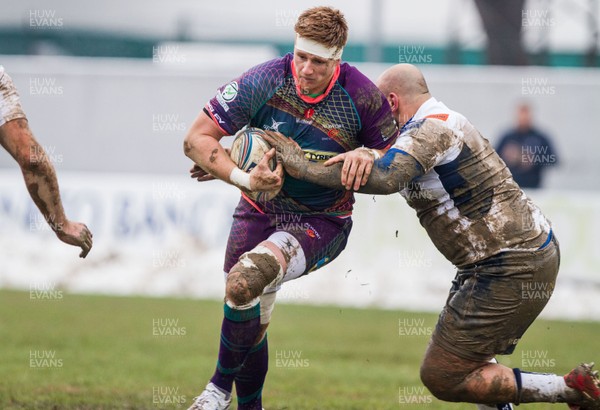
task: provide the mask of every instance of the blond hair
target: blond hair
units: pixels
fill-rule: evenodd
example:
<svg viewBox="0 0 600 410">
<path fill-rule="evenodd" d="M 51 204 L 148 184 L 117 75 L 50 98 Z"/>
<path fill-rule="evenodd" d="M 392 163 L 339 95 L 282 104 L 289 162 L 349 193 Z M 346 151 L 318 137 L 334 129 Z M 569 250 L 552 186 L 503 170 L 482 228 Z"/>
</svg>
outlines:
<svg viewBox="0 0 600 410">
<path fill-rule="evenodd" d="M 329 7 L 321 6 L 305 10 L 299 17 L 294 28 L 296 33 L 303 37 L 310 39 L 337 51 L 343 48 L 346 44 L 348 36 L 348 27 L 344 16 L 339 10 Z"/>
</svg>

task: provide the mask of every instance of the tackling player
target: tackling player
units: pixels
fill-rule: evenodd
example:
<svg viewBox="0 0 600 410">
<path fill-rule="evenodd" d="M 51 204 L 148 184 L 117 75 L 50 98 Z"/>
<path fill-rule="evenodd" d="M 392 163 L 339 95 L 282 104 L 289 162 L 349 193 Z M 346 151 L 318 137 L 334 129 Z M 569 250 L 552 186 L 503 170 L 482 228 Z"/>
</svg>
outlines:
<svg viewBox="0 0 600 410">
<path fill-rule="evenodd" d="M 268 367 L 268 358 L 266 328 L 269 323 L 279 285 L 318 269 L 336 258 L 344 248 L 352 226 L 351 213 L 354 200 L 352 192 L 326 188 L 286 176 L 284 183 L 281 164 L 272 172 L 266 162 L 276 154 L 273 148 L 248 175 L 237 168 L 219 142 L 224 135 L 232 135 L 247 125 L 264 129 L 282 132 L 294 138 L 312 160 L 320 162 L 350 150 L 348 177 L 359 184 L 365 181 L 375 158 L 394 141 L 398 131 L 386 100 L 377 87 L 355 68 L 340 61 L 348 34 L 347 24 L 341 12 L 328 7 L 316 7 L 302 12 L 295 26 L 296 37 L 294 52 L 252 68 L 233 81 L 221 87 L 197 118 L 186 136 L 184 147 L 186 155 L 211 175 L 238 187 L 243 191 L 268 191 L 281 188 L 280 194 L 270 202 L 256 203 L 244 194 L 235 211 L 225 257 L 226 293 L 217 367 L 209 383 L 190 409 L 216 410 L 229 408 L 234 382 L 238 399 L 238 409 L 262 409 L 262 390 Z"/>
<path fill-rule="evenodd" d="M 20 103 L 19 96 L 11 78 L 0 65 L 0 143 L 18 163 L 24 176 L 25 183 L 31 197 L 49 225 L 60 240 L 68 244 L 80 247 L 82 250 L 79 256 L 84 259 L 92 248 L 92 234 L 84 223 L 70 221 L 66 218 L 61 199 L 55 171 L 44 150 L 35 139 L 28 126 L 28 122 Z"/>
<path fill-rule="evenodd" d="M 309 163 L 294 142 L 277 133 L 271 133 L 265 138 L 279 151 L 286 170 L 293 177 L 332 188 L 356 189 L 368 194 L 391 194 L 399 191 L 416 211 L 421 223 L 437 248 L 458 270 L 446 304 L 441 314 L 421 367 L 421 380 L 437 398 L 447 401 L 494 404 L 494 408 L 510 408 L 508 403 L 555 402 L 569 403 L 572 408 L 600 409 L 600 391 L 598 378 L 589 365 L 582 364 L 565 376 L 535 373 L 509 368 L 492 361 L 495 355 L 512 353 L 521 337 L 545 306 L 554 287 L 560 260 L 559 245 L 550 223 L 514 181 L 504 162 L 466 118 L 433 98 L 420 71 L 412 65 L 400 64 L 384 72 L 377 85 L 386 96 L 401 129 L 401 135 L 385 156 L 376 162 L 366 184 L 360 188 L 343 178 L 344 153 L 324 164 Z M 531 297 L 525 289 L 550 289 Z"/>
</svg>

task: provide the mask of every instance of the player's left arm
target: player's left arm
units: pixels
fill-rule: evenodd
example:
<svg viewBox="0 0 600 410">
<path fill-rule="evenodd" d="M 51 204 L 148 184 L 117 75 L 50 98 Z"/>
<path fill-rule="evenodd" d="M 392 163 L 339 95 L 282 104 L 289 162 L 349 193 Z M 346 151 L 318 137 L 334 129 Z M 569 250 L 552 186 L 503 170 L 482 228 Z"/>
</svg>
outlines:
<svg viewBox="0 0 600 410">
<path fill-rule="evenodd" d="M 342 183 L 343 163 L 337 163 L 330 166 L 308 160 L 301 149 L 295 141 L 280 134 L 268 131 L 265 139 L 278 151 L 278 160 L 282 162 L 287 172 L 293 177 L 333 189 L 341 190 L 346 188 Z M 391 148 L 382 158 L 376 160 L 366 183 L 358 188 L 356 192 L 380 195 L 386 195 L 398 192 L 415 178 L 423 175 L 424 171 L 421 165 L 410 155 L 400 150 Z"/>
</svg>

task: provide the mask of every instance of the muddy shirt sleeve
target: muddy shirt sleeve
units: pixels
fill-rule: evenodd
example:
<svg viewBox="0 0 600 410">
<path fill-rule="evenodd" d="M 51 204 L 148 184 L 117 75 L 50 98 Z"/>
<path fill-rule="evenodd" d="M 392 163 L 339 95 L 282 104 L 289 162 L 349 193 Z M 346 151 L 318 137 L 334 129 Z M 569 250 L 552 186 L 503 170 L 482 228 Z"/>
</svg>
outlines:
<svg viewBox="0 0 600 410">
<path fill-rule="evenodd" d="M 425 173 L 429 172 L 435 166 L 451 161 L 459 154 L 463 144 L 462 136 L 459 131 L 454 131 L 446 126 L 444 122 L 436 119 L 425 119 L 408 124 L 405 128 L 393 147 L 394 148 L 411 156 L 421 165 Z"/>
<path fill-rule="evenodd" d="M 390 107 L 385 97 L 377 87 L 363 74 L 355 68 L 351 67 L 346 75 L 346 80 L 345 89 L 351 97 L 359 117 L 361 126 L 360 130 L 357 136 L 359 143 L 369 148 L 384 149 L 394 143 L 398 135 L 398 129 L 392 115 Z"/>
<path fill-rule="evenodd" d="M 270 99 L 277 89 L 283 83 L 285 74 L 285 60 L 280 58 L 259 65 L 252 68 L 237 78 L 217 89 L 216 95 L 206 104 L 205 111 L 226 134 L 232 135 L 249 123 L 251 119 L 266 102 Z"/>
</svg>

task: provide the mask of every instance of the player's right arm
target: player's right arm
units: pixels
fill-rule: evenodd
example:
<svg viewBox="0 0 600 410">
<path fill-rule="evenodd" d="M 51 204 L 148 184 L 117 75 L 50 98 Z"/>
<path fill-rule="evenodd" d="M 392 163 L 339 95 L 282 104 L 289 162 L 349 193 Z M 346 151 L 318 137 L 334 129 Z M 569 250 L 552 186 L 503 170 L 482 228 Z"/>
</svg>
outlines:
<svg viewBox="0 0 600 410">
<path fill-rule="evenodd" d="M 280 164 L 274 171 L 269 170 L 268 163 L 275 154 L 275 149 L 270 150 L 256 167 L 248 174 L 239 169 L 234 163 L 219 141 L 225 134 L 205 112 L 201 112 L 192 125 L 184 140 L 184 151 L 187 156 L 205 171 L 217 178 L 236 186 L 242 190 L 249 191 L 267 191 L 279 189 L 283 182 L 283 169 Z"/>
<path fill-rule="evenodd" d="M 219 142 L 221 138 L 225 135 L 221 129 L 202 111 L 192 125 L 187 134 L 184 141 L 184 149 L 185 155 L 191 159 L 196 164 L 215 177 L 230 183 L 229 177 L 235 165 Z"/>
<path fill-rule="evenodd" d="M 0 143 L 17 162 L 21 169 L 27 189 L 32 199 L 49 225 L 61 241 L 71 245 L 80 247 L 82 250 L 79 256 L 84 259 L 91 249 L 93 241 L 93 235 L 85 224 L 69 220 L 66 216 L 62 203 L 55 170 L 42 146 L 38 143 L 29 129 L 27 120 L 19 117 L 0 126 Z"/>
</svg>

